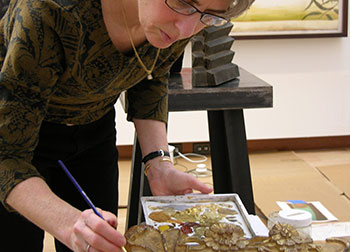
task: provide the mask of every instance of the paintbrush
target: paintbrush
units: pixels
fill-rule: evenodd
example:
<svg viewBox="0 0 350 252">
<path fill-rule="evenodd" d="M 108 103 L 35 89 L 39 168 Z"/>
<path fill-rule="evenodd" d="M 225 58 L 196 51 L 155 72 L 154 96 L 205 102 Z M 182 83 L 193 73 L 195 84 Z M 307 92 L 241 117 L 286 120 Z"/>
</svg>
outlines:
<svg viewBox="0 0 350 252">
<path fill-rule="evenodd" d="M 101 219 L 105 220 L 104 219 L 100 213 L 98 212 L 96 208 L 92 202 L 86 194 L 82 189 L 75 179 L 64 164 L 61 160 L 58 160 L 58 162 L 65 172 L 74 185 L 80 193 L 85 201 L 89 205 L 96 215 L 98 215 Z M 122 246 L 123 251 L 126 252 L 127 252 L 125 248 L 123 247 Z"/>
</svg>

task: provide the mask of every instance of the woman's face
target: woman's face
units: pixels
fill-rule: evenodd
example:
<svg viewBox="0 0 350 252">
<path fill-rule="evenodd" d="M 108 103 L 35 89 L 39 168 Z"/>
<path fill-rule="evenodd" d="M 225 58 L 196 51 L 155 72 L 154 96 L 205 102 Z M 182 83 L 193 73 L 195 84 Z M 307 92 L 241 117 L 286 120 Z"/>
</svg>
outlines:
<svg viewBox="0 0 350 252">
<path fill-rule="evenodd" d="M 195 13 L 188 16 L 180 14 L 168 7 L 164 0 L 138 0 L 139 20 L 146 36 L 147 40 L 154 46 L 160 48 L 167 48 L 176 41 L 189 37 L 197 33 L 206 26 L 200 21 L 201 13 Z M 184 0 L 188 3 L 192 5 L 201 11 L 206 12 L 220 16 L 229 6 L 232 0 Z"/>
</svg>

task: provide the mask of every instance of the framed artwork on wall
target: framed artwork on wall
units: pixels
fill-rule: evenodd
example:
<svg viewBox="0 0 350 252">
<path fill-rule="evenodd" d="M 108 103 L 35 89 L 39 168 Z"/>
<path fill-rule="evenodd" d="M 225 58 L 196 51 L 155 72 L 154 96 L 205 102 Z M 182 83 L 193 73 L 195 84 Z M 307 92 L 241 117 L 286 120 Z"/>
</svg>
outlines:
<svg viewBox="0 0 350 252">
<path fill-rule="evenodd" d="M 239 17 L 231 20 L 234 25 L 229 35 L 237 39 L 255 39 L 278 38 L 299 38 L 322 37 L 347 37 L 348 13 L 348 0 L 255 0 L 249 10 Z"/>
</svg>

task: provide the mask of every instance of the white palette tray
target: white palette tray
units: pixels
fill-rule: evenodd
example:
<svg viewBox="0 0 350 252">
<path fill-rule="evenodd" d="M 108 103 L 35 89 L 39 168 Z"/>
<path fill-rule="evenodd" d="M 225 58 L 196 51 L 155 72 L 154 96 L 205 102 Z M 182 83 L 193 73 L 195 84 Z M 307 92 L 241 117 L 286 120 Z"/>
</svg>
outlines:
<svg viewBox="0 0 350 252">
<path fill-rule="evenodd" d="M 146 223 L 159 229 L 161 226 L 170 225 L 175 228 L 181 228 L 186 221 L 187 217 L 191 219 L 190 223 L 198 223 L 203 222 L 207 218 L 207 223 L 215 221 L 217 223 L 229 223 L 238 225 L 243 229 L 246 238 L 251 238 L 257 236 L 257 235 L 251 225 L 249 215 L 237 194 L 212 194 L 208 195 L 204 194 L 188 194 L 190 195 L 178 196 L 161 196 L 141 197 L 141 201 Z M 171 219 L 163 221 L 155 221 L 151 214 L 154 213 L 158 214 L 158 212 L 170 213 Z M 193 219 L 191 215 L 195 215 L 197 219 Z M 176 216 L 181 216 L 177 220 Z"/>
</svg>

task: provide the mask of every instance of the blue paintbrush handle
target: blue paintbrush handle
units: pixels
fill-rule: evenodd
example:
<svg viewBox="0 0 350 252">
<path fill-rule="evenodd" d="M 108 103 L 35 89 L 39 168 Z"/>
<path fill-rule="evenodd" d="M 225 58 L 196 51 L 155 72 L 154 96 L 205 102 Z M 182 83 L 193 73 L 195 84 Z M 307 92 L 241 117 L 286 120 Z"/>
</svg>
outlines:
<svg viewBox="0 0 350 252">
<path fill-rule="evenodd" d="M 95 213 L 97 215 L 101 218 L 104 219 L 93 204 L 92 202 L 85 193 L 77 182 L 69 171 L 61 160 L 58 160 L 58 162 L 68 176 L 69 178 L 78 190 L 84 199 L 87 203 L 92 209 Z"/>
<path fill-rule="evenodd" d="M 83 197 L 84 199 L 91 208 L 92 208 L 96 215 L 98 215 L 101 219 L 105 220 L 104 219 L 97 210 L 93 203 L 92 202 L 85 193 L 77 182 L 71 174 L 64 164 L 61 160 L 58 160 L 58 162 L 68 176 L 80 193 Z M 127 250 L 123 247 L 121 247 L 124 252 L 127 252 Z"/>
</svg>

